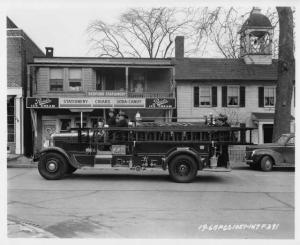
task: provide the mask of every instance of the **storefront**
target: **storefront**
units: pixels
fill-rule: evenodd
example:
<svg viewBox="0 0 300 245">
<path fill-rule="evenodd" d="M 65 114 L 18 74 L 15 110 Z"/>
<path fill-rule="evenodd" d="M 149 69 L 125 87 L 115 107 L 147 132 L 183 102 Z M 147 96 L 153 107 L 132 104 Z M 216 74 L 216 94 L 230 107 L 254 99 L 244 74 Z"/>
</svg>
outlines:
<svg viewBox="0 0 300 245">
<path fill-rule="evenodd" d="M 8 87 L 7 94 L 7 152 L 11 154 L 23 154 L 23 107 L 22 88 L 20 87 Z"/>
<path fill-rule="evenodd" d="M 35 142 L 35 149 L 47 147 L 49 144 L 50 135 L 55 132 L 62 132 L 67 131 L 71 128 L 92 128 L 97 127 L 99 122 L 101 121 L 105 123 L 108 116 L 109 109 L 113 108 L 117 114 L 121 110 L 127 115 L 129 121 L 135 121 L 136 114 L 139 113 L 143 122 L 171 121 L 172 112 L 176 107 L 176 103 L 175 98 L 138 98 L 116 97 L 82 97 L 78 98 L 64 97 L 60 97 L 58 98 L 27 98 L 26 107 L 31 109 L 31 113 L 33 125 Z"/>
</svg>

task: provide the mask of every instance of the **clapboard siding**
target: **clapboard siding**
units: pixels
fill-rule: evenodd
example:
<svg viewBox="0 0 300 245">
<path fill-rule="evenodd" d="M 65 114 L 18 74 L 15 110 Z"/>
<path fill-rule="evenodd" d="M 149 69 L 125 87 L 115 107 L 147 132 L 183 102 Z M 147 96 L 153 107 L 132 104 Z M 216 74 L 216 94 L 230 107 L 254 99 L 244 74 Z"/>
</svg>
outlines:
<svg viewBox="0 0 300 245">
<path fill-rule="evenodd" d="M 64 73 L 63 77 L 64 79 L 63 86 L 64 91 L 62 92 L 51 92 L 49 83 L 50 75 L 49 77 L 50 72 L 50 68 L 46 68 L 42 67 L 37 69 L 36 80 L 37 78 L 37 91 L 35 95 L 34 93 L 34 96 L 39 97 L 48 97 L 53 96 L 51 97 L 64 96 L 68 97 L 75 96 L 84 96 L 86 92 L 86 91 L 95 90 L 96 84 L 96 77 L 95 73 L 92 68 L 83 68 L 82 71 L 82 82 L 83 90 L 80 92 L 70 92 L 66 91 L 68 87 L 68 68 L 64 68 Z"/>
</svg>

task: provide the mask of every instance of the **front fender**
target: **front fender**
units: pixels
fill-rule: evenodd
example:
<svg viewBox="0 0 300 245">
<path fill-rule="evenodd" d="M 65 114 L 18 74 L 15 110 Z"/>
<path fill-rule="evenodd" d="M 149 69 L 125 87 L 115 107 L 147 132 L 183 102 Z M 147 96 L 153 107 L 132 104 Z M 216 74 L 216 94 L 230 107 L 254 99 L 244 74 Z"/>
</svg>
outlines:
<svg viewBox="0 0 300 245">
<path fill-rule="evenodd" d="M 203 164 L 201 160 L 200 159 L 200 155 L 194 150 L 189 147 L 178 147 L 173 149 L 167 153 L 165 161 L 163 167 L 163 169 L 166 169 L 166 167 L 173 158 L 178 155 L 183 154 L 189 155 L 193 157 L 195 160 L 198 166 L 198 168 L 199 170 L 203 168 Z"/>
<path fill-rule="evenodd" d="M 259 162 L 263 156 L 267 155 L 273 158 L 274 162 L 274 164 L 278 163 L 283 162 L 283 158 L 281 154 L 273 150 L 269 149 L 256 149 L 253 154 L 252 157 L 255 162 Z"/>
<path fill-rule="evenodd" d="M 76 168 L 78 168 L 80 167 L 78 163 L 71 157 L 67 153 L 64 149 L 58 147 L 52 146 L 53 147 L 48 147 L 43 149 L 34 155 L 33 161 L 39 161 L 40 157 L 45 154 L 50 152 L 54 152 L 59 153 L 64 156 L 69 164 Z"/>
</svg>

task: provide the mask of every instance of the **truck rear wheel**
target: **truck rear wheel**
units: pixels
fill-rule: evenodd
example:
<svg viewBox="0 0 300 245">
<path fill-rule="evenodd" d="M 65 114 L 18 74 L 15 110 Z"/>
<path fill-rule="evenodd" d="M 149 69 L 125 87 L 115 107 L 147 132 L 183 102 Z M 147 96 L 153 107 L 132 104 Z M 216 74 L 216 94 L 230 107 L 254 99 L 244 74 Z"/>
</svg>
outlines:
<svg viewBox="0 0 300 245">
<path fill-rule="evenodd" d="M 197 165 L 194 159 L 191 157 L 187 155 L 178 155 L 172 159 L 169 165 L 169 173 L 172 179 L 176 182 L 184 183 L 191 182 L 196 177 L 197 173 Z"/>
<path fill-rule="evenodd" d="M 67 169 L 67 164 L 66 160 L 61 154 L 53 152 L 49 153 L 46 153 L 42 155 L 38 164 L 38 168 L 40 175 L 46 179 L 51 180 L 56 180 L 62 178 L 65 173 L 66 173 Z"/>
</svg>

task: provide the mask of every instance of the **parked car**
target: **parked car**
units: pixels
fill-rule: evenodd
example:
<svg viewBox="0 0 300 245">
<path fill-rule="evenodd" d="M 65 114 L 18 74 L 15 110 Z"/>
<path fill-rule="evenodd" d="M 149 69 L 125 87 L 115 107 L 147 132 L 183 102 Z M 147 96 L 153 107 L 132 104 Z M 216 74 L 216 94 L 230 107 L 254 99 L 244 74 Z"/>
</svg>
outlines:
<svg viewBox="0 0 300 245">
<path fill-rule="evenodd" d="M 250 145 L 246 147 L 245 159 L 247 164 L 253 169 L 260 169 L 264 171 L 271 171 L 274 166 L 294 166 L 295 160 L 295 134 L 284 134 L 274 143 L 263 144 L 255 145 Z"/>
</svg>

